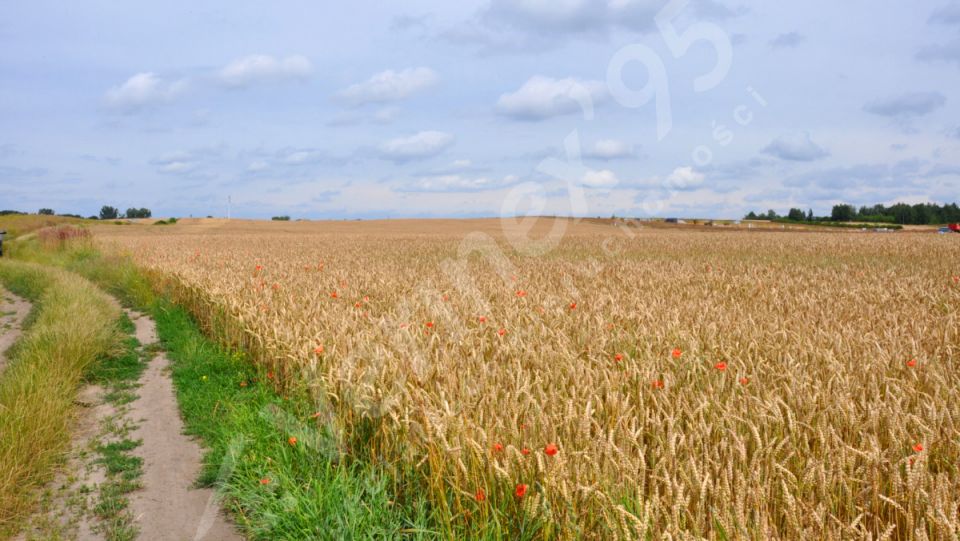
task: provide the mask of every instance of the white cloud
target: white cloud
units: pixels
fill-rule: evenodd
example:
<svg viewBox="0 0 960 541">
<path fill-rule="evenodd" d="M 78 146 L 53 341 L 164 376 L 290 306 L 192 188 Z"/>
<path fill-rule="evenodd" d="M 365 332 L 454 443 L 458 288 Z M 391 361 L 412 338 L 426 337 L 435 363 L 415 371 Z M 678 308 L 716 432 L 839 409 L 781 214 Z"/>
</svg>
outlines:
<svg viewBox="0 0 960 541">
<path fill-rule="evenodd" d="M 354 84 L 341 91 L 337 96 L 341 99 L 356 106 L 374 103 L 382 103 L 398 101 L 409 97 L 436 84 L 440 78 L 432 69 L 425 67 L 403 69 L 399 71 L 387 70 L 376 74 L 366 81 Z"/>
<path fill-rule="evenodd" d="M 696 171 L 691 166 L 675 168 L 673 172 L 667 177 L 664 188 L 680 191 L 697 189 L 703 185 L 705 179 L 705 175 Z"/>
<path fill-rule="evenodd" d="M 813 161 L 828 156 L 830 153 L 815 143 L 808 132 L 797 133 L 781 136 L 775 139 L 760 152 L 785 160 L 792 161 Z"/>
<path fill-rule="evenodd" d="M 438 131 L 422 131 L 412 136 L 392 139 L 382 144 L 379 149 L 383 158 L 398 162 L 422 159 L 435 156 L 454 143 L 454 135 Z"/>
<path fill-rule="evenodd" d="M 616 177 L 615 173 L 609 170 L 588 170 L 581 179 L 581 183 L 585 186 L 595 188 L 610 188 L 619 184 L 620 180 Z"/>
<path fill-rule="evenodd" d="M 172 161 L 161 166 L 158 170 L 159 172 L 167 174 L 181 174 L 193 171 L 196 167 L 196 164 L 182 161 Z"/>
<path fill-rule="evenodd" d="M 284 58 L 276 58 L 268 55 L 256 54 L 234 60 L 218 72 L 217 77 L 222 84 L 229 87 L 243 87 L 262 82 L 285 80 L 303 80 L 310 76 L 314 69 L 309 59 L 300 55 L 295 55 Z"/>
<path fill-rule="evenodd" d="M 252 162 L 247 166 L 247 172 L 260 172 L 269 169 L 269 163 L 263 160 L 256 160 Z"/>
<path fill-rule="evenodd" d="M 493 179 L 486 177 L 467 177 L 455 174 L 440 175 L 422 178 L 410 186 L 400 187 L 397 191 L 428 192 L 471 192 L 489 190 L 500 188 L 514 184 L 520 179 L 514 175 L 508 175 L 500 179 Z"/>
<path fill-rule="evenodd" d="M 619 140 L 611 139 L 597 140 L 593 145 L 584 152 L 584 157 L 607 160 L 630 158 L 635 156 L 633 147 L 629 144 Z"/>
<path fill-rule="evenodd" d="M 108 90 L 105 97 L 107 105 L 118 110 L 129 112 L 164 103 L 170 102 L 185 90 L 187 84 L 185 80 L 180 80 L 172 82 L 165 81 L 151 72 L 142 72 L 131 77 L 121 85 Z"/>
<path fill-rule="evenodd" d="M 538 75 L 532 77 L 517 91 L 500 95 L 496 108 L 499 113 L 520 120 L 542 120 L 551 117 L 583 111 L 592 113 L 594 105 L 601 103 L 607 98 L 604 82 L 596 81 L 584 81 L 574 78 L 555 79 Z"/>
</svg>

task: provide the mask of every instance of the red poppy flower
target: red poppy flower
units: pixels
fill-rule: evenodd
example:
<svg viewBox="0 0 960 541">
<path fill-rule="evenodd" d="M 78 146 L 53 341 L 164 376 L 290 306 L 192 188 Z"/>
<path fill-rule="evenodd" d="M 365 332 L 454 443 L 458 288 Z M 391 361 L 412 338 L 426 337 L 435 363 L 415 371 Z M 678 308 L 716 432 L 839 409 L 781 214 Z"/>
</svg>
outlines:
<svg viewBox="0 0 960 541">
<path fill-rule="evenodd" d="M 660 389 L 664 388 L 664 382 L 661 380 L 656 380 L 652 381 L 652 387 L 656 389 Z"/>
<path fill-rule="evenodd" d="M 324 351 L 324 346 L 321 344 L 314 348 L 314 353 L 317 354 L 322 354 Z"/>
<path fill-rule="evenodd" d="M 498 330 L 498 334 L 499 336 L 503 336 L 507 333 L 506 329 L 502 328 Z"/>
<path fill-rule="evenodd" d="M 243 382 L 240 382 L 240 387 L 243 388 L 247 387 L 248 385 L 249 384 L 245 381 L 241 381 Z"/>
<path fill-rule="evenodd" d="M 330 295 L 331 298 L 338 298 L 338 296 L 337 292 L 333 291 L 335 292 L 331 292 Z"/>
<path fill-rule="evenodd" d="M 528 455 L 530 454 L 530 450 L 528 448 L 525 448 L 521 449 L 521 454 L 524 455 Z"/>
<path fill-rule="evenodd" d="M 616 355 L 615 353 L 614 360 L 618 362 L 619 362 L 623 360 L 623 355 L 619 353 L 617 353 Z"/>
<path fill-rule="evenodd" d="M 570 311 L 571 310 L 575 310 L 577 307 L 577 303 L 575 302 L 571 302 L 569 306 Z"/>
<path fill-rule="evenodd" d="M 365 302 L 369 302 L 369 296 L 364 296 L 363 301 Z"/>
<path fill-rule="evenodd" d="M 559 450 L 556 444 L 551 443 L 547 445 L 546 445 L 544 449 L 544 453 L 549 456 L 555 456 L 558 452 Z"/>
<path fill-rule="evenodd" d="M 358 301 L 354 304 L 355 308 L 359 308 L 361 307 L 361 303 Z"/>
<path fill-rule="evenodd" d="M 906 366 L 911 367 L 915 367 L 917 363 L 916 359 L 912 359 L 906 362 Z"/>
<path fill-rule="evenodd" d="M 313 419 L 316 419 L 320 417 L 322 414 L 323 413 L 318 411 L 311 415 L 312 420 Z"/>
<path fill-rule="evenodd" d="M 500 443 L 494 443 L 492 447 L 493 452 L 496 453 L 502 452 L 504 448 L 502 444 Z"/>
<path fill-rule="evenodd" d="M 485 316 L 480 316 L 478 319 L 479 323 L 486 323 L 487 319 Z"/>
<path fill-rule="evenodd" d="M 261 485 L 266 485 L 270 483 L 272 481 L 268 478 L 263 478 L 259 481 Z"/>
<path fill-rule="evenodd" d="M 714 367 L 718 370 L 720 371 L 724 371 L 727 367 L 727 363 L 723 361 L 719 361 L 721 362 L 716 363 Z"/>
<path fill-rule="evenodd" d="M 671 354 L 674 359 L 678 359 L 681 357 L 682 353 L 681 349 L 677 348 L 674 348 L 671 353 Z"/>
<path fill-rule="evenodd" d="M 741 385 L 745 385 L 749 384 L 750 380 L 746 377 L 742 377 L 738 380 Z"/>
<path fill-rule="evenodd" d="M 274 373 L 271 371 L 267 373 L 267 378 L 271 380 L 274 379 Z"/>
<path fill-rule="evenodd" d="M 291 436 L 288 440 L 289 445 L 294 446 L 296 445 L 298 440 L 297 439 L 296 437 Z"/>
<path fill-rule="evenodd" d="M 923 447 L 922 443 L 918 443 L 913 446 L 913 450 L 918 453 L 923 451 L 924 449 L 924 445 Z"/>
<path fill-rule="evenodd" d="M 486 495 L 483 489 L 478 489 L 475 495 L 475 497 L 476 501 L 481 502 L 485 501 L 486 497 Z"/>
<path fill-rule="evenodd" d="M 449 296 L 447 295 L 443 295 L 442 298 L 443 301 L 447 301 L 449 300 Z"/>
<path fill-rule="evenodd" d="M 528 488 L 526 484 L 517 484 L 514 493 L 517 498 L 523 498 L 527 492 L 527 488 Z"/>
<path fill-rule="evenodd" d="M 428 321 L 426 324 L 426 327 L 429 328 L 433 328 L 434 324 L 432 321 Z"/>
<path fill-rule="evenodd" d="M 272 286 L 273 289 L 275 290 L 279 290 L 280 287 L 278 283 L 274 283 Z"/>
<path fill-rule="evenodd" d="M 518 290 L 516 293 L 517 297 L 525 297 L 527 293 L 523 290 Z"/>
</svg>

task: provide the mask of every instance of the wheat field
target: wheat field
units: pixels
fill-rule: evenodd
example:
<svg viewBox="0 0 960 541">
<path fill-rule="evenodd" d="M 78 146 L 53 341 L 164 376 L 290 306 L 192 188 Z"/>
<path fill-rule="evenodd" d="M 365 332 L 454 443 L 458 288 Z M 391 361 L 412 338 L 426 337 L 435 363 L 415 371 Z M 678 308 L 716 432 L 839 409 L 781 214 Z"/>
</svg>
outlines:
<svg viewBox="0 0 960 541">
<path fill-rule="evenodd" d="M 684 230 L 563 221 L 563 237 L 546 244 L 520 239 L 497 220 L 287 224 L 208 221 L 165 227 L 98 228 L 96 238 L 106 249 L 130 254 L 139 265 L 173 279 L 192 310 L 226 340 L 246 348 L 280 387 L 307 387 L 317 402 L 316 423 L 334 427 L 345 453 L 393 462 L 417 473 L 438 510 L 464 531 L 498 513 L 544 524 L 543 537 L 690 539 L 958 539 L 960 496 L 960 245 L 954 237 L 907 231 L 893 234 Z M 535 230 L 539 236 L 558 224 L 541 219 Z"/>
</svg>

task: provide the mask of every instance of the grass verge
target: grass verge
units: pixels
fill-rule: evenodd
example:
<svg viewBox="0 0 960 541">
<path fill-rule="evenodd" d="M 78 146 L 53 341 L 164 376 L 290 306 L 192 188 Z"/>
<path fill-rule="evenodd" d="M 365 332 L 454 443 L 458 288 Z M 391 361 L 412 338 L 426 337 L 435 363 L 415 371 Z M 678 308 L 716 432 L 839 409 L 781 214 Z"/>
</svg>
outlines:
<svg viewBox="0 0 960 541">
<path fill-rule="evenodd" d="M 120 342 L 120 335 L 115 323 L 119 313 L 106 296 L 88 281 L 66 271 L 25 262 L 0 260 L 0 281 L 12 291 L 34 302 L 36 313 L 29 328 L 13 350 L 9 365 L 0 377 L 0 538 L 13 533 L 22 523 L 34 503 L 39 489 L 51 479 L 54 466 L 59 463 L 70 444 L 69 431 L 76 393 L 87 370 L 98 360 L 115 352 Z"/>
</svg>

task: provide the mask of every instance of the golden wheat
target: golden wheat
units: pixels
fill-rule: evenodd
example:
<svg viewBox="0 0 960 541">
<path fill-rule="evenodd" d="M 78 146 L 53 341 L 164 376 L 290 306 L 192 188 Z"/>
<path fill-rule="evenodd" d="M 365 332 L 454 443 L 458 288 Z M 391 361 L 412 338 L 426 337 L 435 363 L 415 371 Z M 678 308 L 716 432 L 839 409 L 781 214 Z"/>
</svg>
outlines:
<svg viewBox="0 0 960 541">
<path fill-rule="evenodd" d="M 923 234 L 694 232 L 631 228 L 628 234 L 604 224 L 572 224 L 553 250 L 539 251 L 497 232 L 496 222 L 424 223 L 396 227 L 355 224 L 147 228 L 97 233 L 106 244 L 130 252 L 141 265 L 175 278 L 192 308 L 229 341 L 245 346 L 284 383 L 305 382 L 321 404 L 330 404 L 347 443 L 360 426 L 376 428 L 373 446 L 352 451 L 400 461 L 422 473 L 434 499 L 452 521 L 482 520 L 485 506 L 513 498 L 518 484 L 529 486 L 517 513 L 549 522 L 558 537 L 677 538 L 812 539 L 956 539 L 960 531 L 960 344 L 960 245 L 954 237 Z M 549 443 L 560 449 L 553 457 L 543 453 Z"/>
</svg>

